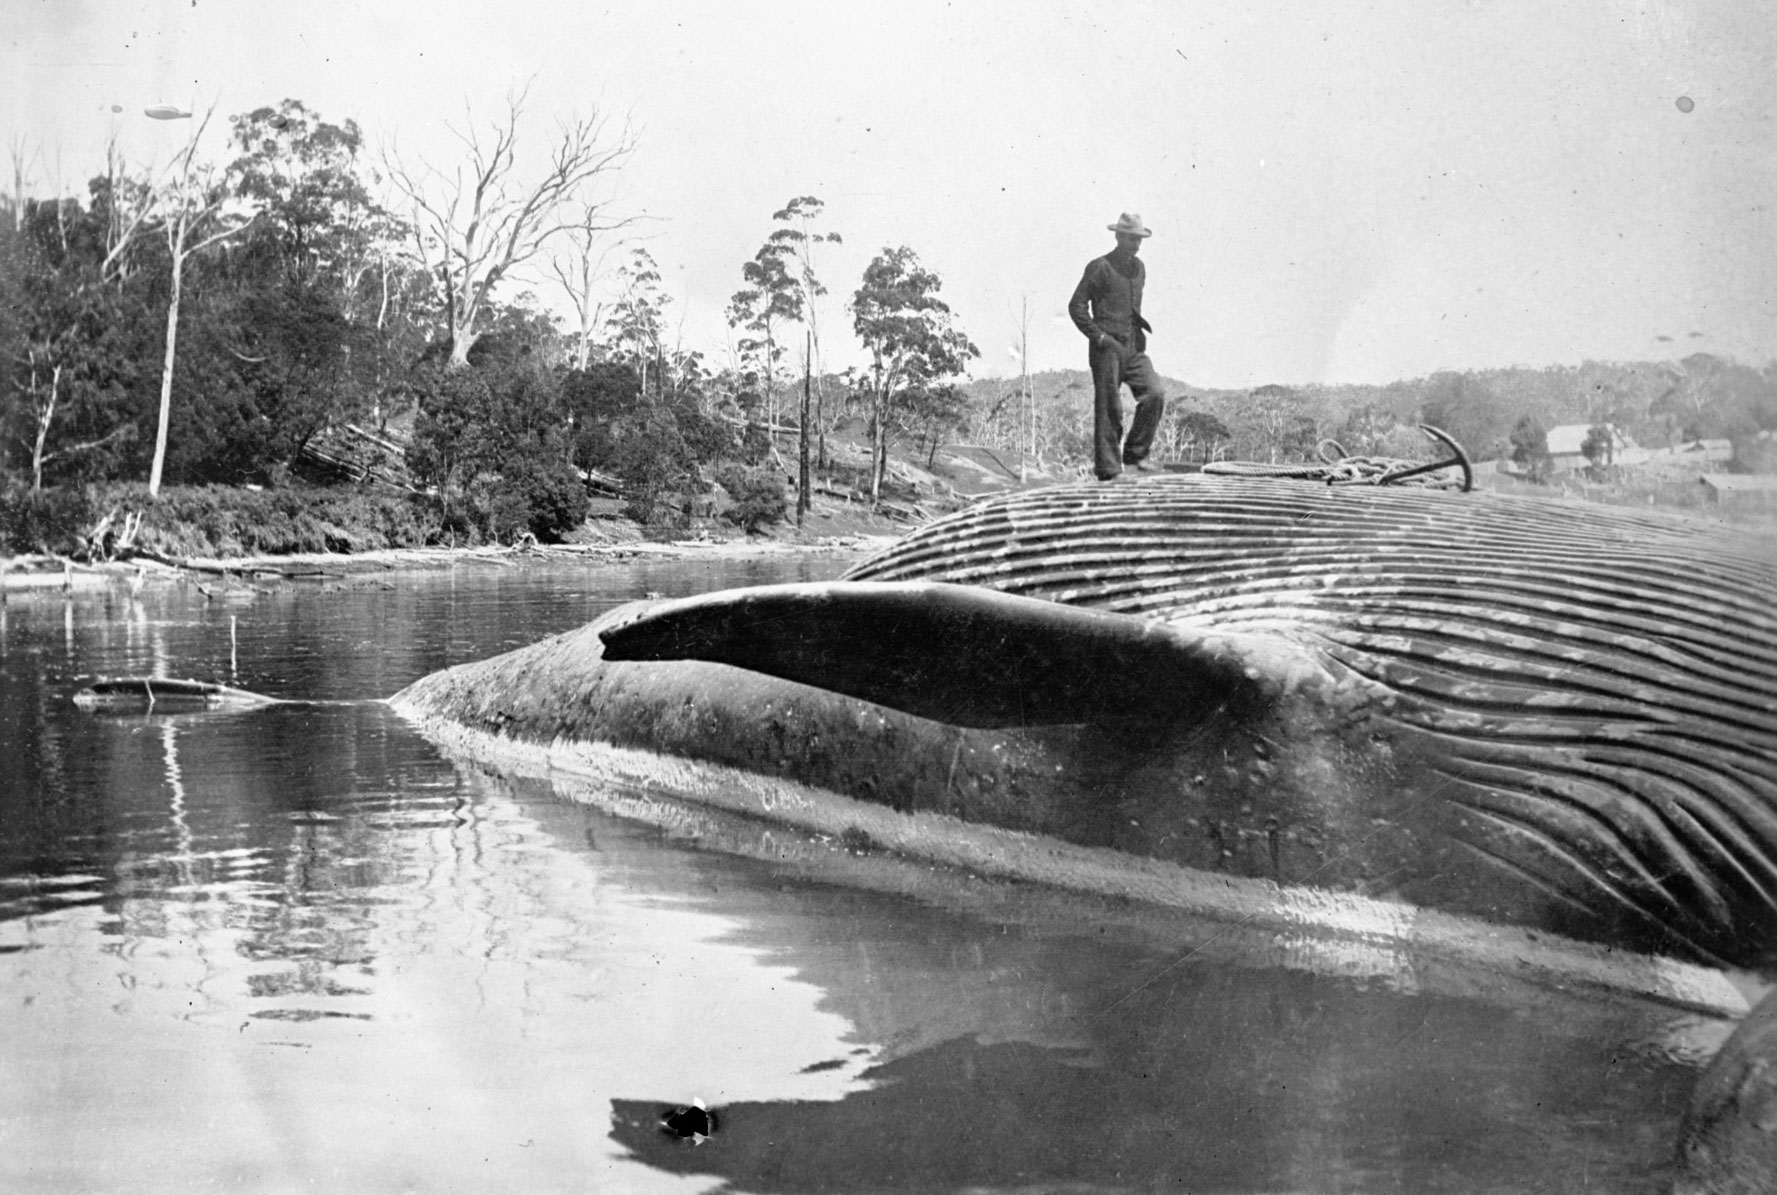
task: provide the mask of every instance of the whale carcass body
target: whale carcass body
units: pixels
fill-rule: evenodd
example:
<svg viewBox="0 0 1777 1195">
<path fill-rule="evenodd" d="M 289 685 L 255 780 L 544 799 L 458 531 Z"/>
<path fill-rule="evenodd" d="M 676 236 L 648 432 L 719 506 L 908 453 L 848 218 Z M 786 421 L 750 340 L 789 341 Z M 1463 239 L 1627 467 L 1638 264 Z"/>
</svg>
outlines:
<svg viewBox="0 0 1777 1195">
<path fill-rule="evenodd" d="M 1273 882 L 1279 890 L 1343 893 L 1718 965 L 1777 971 L 1777 570 L 1767 544 L 1688 520 L 1560 500 L 1228 477 L 1172 476 L 1132 484 L 1064 486 L 994 498 L 924 527 L 830 583 L 769 586 L 625 607 L 573 633 L 422 679 L 395 699 L 414 718 L 518 743 L 640 752 L 794 789 L 798 808 L 825 795 L 964 833 L 984 825 L 1204 876 Z"/>
</svg>

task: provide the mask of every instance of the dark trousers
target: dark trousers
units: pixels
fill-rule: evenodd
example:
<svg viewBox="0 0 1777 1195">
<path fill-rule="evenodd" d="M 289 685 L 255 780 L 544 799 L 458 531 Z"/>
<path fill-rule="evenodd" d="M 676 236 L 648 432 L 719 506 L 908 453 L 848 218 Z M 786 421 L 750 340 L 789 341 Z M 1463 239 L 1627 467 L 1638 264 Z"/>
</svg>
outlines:
<svg viewBox="0 0 1777 1195">
<path fill-rule="evenodd" d="M 1103 347 L 1091 347 L 1089 357 L 1094 386 L 1095 429 L 1094 434 L 1094 473 L 1102 480 L 1117 476 L 1125 464 L 1135 464 L 1147 459 L 1164 410 L 1165 394 L 1146 352 L 1130 350 L 1110 339 Z M 1136 403 L 1134 421 L 1125 441 L 1119 388 L 1128 383 Z"/>
</svg>

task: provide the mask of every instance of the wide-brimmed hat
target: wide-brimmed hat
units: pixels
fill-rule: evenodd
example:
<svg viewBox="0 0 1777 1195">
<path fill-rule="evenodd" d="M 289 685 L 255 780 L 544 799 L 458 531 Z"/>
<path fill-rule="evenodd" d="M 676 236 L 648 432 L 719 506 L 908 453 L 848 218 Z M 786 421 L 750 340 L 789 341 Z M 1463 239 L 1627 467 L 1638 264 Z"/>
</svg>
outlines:
<svg viewBox="0 0 1777 1195">
<path fill-rule="evenodd" d="M 1123 212 L 1115 224 L 1107 225 L 1107 229 L 1118 234 L 1130 234 L 1141 237 L 1147 237 L 1153 234 L 1144 224 L 1139 214 L 1131 212 Z"/>
</svg>

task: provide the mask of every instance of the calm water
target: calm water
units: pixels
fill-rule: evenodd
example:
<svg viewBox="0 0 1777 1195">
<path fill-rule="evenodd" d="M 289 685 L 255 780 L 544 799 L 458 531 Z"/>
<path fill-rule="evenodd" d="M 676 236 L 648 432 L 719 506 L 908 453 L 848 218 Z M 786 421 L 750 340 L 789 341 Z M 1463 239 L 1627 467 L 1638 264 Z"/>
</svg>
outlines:
<svg viewBox="0 0 1777 1195">
<path fill-rule="evenodd" d="M 1382 956 L 1316 954 L 1171 914 L 942 872 L 628 795 L 509 783 L 448 760 L 375 701 L 430 670 L 536 640 L 635 596 L 834 575 L 844 560 L 798 564 L 487 566 L 324 584 L 278 584 L 234 602 L 181 586 L 126 593 L 14 596 L 0 614 L 0 1189 L 8 1191 L 1426 1191 L 1660 1191 L 1677 1118 L 1715 1026 L 1648 1004 L 1525 988 L 1496 992 Z M 68 698 L 90 676 L 145 672 L 218 679 L 278 695 L 340 702 L 221 715 L 109 716 L 79 712 Z M 717 1113 L 717 1133 L 701 1145 L 661 1131 L 662 1114 L 697 1099 Z"/>
</svg>

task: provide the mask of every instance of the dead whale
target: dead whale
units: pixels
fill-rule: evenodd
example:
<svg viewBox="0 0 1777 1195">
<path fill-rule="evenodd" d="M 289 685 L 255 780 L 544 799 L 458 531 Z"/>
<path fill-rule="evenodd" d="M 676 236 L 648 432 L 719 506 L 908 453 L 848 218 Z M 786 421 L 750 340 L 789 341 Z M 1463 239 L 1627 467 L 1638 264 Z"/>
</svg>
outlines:
<svg viewBox="0 0 1777 1195">
<path fill-rule="evenodd" d="M 574 633 L 422 679 L 394 699 L 415 718 L 539 744 L 601 744 L 722 767 L 914 815 L 935 814 L 1288 888 L 1359 895 L 1709 964 L 1777 971 L 1777 570 L 1766 545 L 1672 517 L 1563 501 L 1231 477 L 1177 476 L 1126 486 L 1066 486 L 996 498 L 925 527 L 833 583 L 761 587 L 628 607 Z"/>
</svg>

